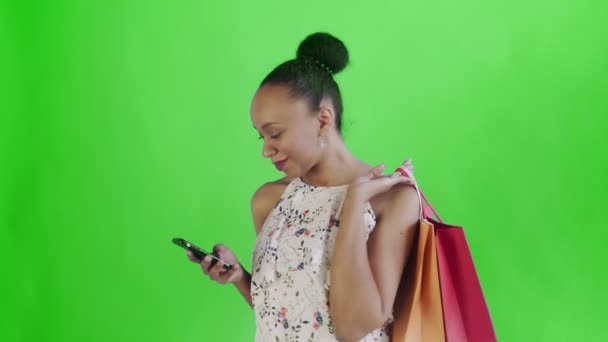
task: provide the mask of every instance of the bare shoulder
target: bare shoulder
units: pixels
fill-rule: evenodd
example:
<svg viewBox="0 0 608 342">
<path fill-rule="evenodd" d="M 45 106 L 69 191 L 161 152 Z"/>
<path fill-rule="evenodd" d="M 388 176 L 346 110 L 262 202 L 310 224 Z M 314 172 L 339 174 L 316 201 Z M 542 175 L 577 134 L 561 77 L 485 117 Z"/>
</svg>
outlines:
<svg viewBox="0 0 608 342">
<path fill-rule="evenodd" d="M 412 185 L 404 184 L 398 184 L 383 194 L 373 199 L 370 203 L 378 219 L 381 219 L 389 217 L 400 217 L 399 221 L 416 221 L 419 217 L 420 206 L 419 205 L 419 198 L 416 190 Z"/>
<path fill-rule="evenodd" d="M 253 195 L 251 201 L 251 209 L 257 236 L 259 233 L 263 224 L 290 181 L 287 177 L 285 177 L 275 181 L 268 182 L 259 187 Z"/>
</svg>

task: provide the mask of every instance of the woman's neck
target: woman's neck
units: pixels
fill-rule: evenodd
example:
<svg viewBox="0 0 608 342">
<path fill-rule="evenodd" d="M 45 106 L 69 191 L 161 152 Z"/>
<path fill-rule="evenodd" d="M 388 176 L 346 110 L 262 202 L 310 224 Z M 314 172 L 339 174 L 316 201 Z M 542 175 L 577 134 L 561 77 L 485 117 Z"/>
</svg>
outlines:
<svg viewBox="0 0 608 342">
<path fill-rule="evenodd" d="M 347 148 L 342 141 L 335 141 L 331 146 L 324 154 L 320 161 L 301 177 L 302 181 L 311 185 L 327 187 L 328 186 L 336 186 L 350 183 L 363 174 L 365 174 L 370 167 L 356 158 Z"/>
</svg>

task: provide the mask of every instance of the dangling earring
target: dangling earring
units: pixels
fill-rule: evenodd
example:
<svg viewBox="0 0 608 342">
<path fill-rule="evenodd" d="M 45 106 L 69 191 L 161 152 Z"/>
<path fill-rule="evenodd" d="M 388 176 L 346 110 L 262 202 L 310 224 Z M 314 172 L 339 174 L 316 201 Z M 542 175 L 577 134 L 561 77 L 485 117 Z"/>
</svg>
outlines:
<svg viewBox="0 0 608 342">
<path fill-rule="evenodd" d="M 326 136 L 323 134 L 322 133 L 319 137 L 319 147 L 322 149 L 324 149 L 328 146 Z"/>
</svg>

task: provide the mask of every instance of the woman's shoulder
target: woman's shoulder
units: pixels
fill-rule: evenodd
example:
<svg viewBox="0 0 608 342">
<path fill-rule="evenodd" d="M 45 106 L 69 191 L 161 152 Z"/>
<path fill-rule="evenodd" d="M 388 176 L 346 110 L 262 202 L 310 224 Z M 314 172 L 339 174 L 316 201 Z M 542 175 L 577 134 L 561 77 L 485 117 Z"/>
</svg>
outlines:
<svg viewBox="0 0 608 342">
<path fill-rule="evenodd" d="M 256 190 L 253 196 L 253 200 L 261 200 L 265 199 L 269 197 L 280 197 L 280 196 L 293 179 L 288 177 L 284 177 L 274 181 L 270 181 L 263 184 Z"/>
<path fill-rule="evenodd" d="M 265 183 L 258 188 L 253 195 L 251 201 L 251 208 L 256 229 L 256 233 L 259 233 L 264 222 L 283 193 L 292 180 L 291 178 L 283 177 L 283 178 Z"/>
<path fill-rule="evenodd" d="M 393 211 L 401 211 L 406 208 L 415 208 L 417 213 L 418 211 L 419 200 L 417 192 L 413 186 L 408 184 L 397 184 L 386 192 L 375 197 L 369 202 L 377 218 L 380 218 Z"/>
</svg>

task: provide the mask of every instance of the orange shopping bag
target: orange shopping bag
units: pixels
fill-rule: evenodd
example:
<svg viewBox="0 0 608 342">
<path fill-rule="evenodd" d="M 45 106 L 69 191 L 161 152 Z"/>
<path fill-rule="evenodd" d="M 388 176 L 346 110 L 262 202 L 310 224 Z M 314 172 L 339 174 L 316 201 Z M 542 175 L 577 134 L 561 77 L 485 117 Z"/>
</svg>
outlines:
<svg viewBox="0 0 608 342">
<path fill-rule="evenodd" d="M 435 238 L 433 225 L 423 217 L 421 212 L 419 227 L 402 279 L 393 310 L 394 322 L 393 320 L 391 340 L 397 342 L 417 342 L 421 341 L 438 342 L 445 342 L 445 337 L 439 280 Z"/>
</svg>

